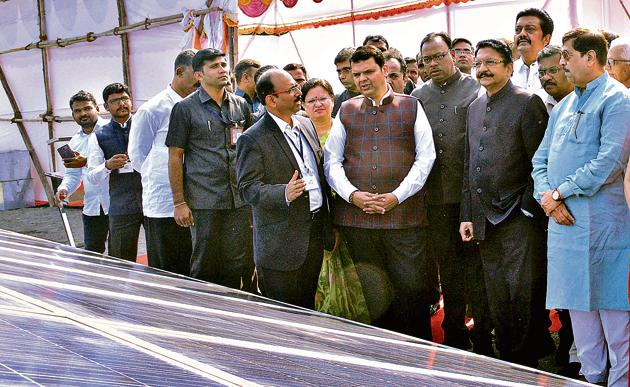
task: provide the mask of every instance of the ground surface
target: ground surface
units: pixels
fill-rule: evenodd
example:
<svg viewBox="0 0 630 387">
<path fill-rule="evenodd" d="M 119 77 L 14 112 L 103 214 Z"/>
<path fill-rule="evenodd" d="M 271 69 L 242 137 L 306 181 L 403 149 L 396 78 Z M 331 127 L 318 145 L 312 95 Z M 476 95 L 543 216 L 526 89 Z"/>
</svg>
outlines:
<svg viewBox="0 0 630 387">
<path fill-rule="evenodd" d="M 68 240 L 64 228 L 61 216 L 57 208 L 43 207 L 36 207 L 32 208 L 25 208 L 13 210 L 0 211 L 0 228 L 21 233 L 28 235 L 61 243 L 68 244 Z M 77 247 L 83 247 L 83 234 L 82 211 L 80 208 L 67 208 L 66 211 Z M 138 255 L 146 255 L 146 246 L 143 229 L 139 239 Z"/>
</svg>

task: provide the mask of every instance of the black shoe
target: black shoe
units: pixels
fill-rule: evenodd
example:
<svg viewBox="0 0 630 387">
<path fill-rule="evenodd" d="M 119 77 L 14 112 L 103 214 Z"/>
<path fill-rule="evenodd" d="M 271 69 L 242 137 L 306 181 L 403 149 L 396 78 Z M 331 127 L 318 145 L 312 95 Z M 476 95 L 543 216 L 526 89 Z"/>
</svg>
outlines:
<svg viewBox="0 0 630 387">
<path fill-rule="evenodd" d="M 581 368 L 581 364 L 578 362 L 572 362 L 568 363 L 564 366 L 559 369 L 558 368 L 557 374 L 563 376 L 571 378 L 576 379 L 579 377 L 579 372 Z"/>
</svg>

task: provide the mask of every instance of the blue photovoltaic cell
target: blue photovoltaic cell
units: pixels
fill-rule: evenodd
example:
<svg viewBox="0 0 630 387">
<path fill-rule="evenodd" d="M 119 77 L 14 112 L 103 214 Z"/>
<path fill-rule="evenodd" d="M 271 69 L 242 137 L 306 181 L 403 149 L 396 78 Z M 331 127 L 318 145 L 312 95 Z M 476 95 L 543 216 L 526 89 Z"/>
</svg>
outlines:
<svg viewBox="0 0 630 387">
<path fill-rule="evenodd" d="M 0 366 L 15 371 L 10 374 L 0 374 L 3 383 L 12 380 L 32 380 L 37 383 L 64 385 L 118 385 L 122 386 L 153 385 L 169 386 L 189 384 L 200 385 L 209 385 L 211 381 L 139 351 L 124 346 L 106 337 L 94 333 L 70 323 L 36 316 L 30 317 L 0 314 Z"/>
<path fill-rule="evenodd" d="M 415 385 L 448 386 L 487 386 L 509 382 L 527 385 L 562 386 L 580 384 L 572 380 L 429 343 L 409 337 L 290 306 L 256 296 L 118 260 L 107 259 L 100 255 L 0 230 L 0 384 L 16 384 L 30 380 L 45 385 L 188 385 L 197 386 L 219 384 L 215 380 L 231 380 L 236 384 L 336 386 L 404 386 Z M 167 363 L 163 357 L 174 353 L 182 356 Z M 188 370 L 193 365 L 204 377 Z"/>
</svg>

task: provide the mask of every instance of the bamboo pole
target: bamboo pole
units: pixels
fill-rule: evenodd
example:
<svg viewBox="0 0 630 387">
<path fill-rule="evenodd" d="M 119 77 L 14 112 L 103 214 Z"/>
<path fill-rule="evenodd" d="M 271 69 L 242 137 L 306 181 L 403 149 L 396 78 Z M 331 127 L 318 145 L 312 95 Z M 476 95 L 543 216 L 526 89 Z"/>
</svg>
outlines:
<svg viewBox="0 0 630 387">
<path fill-rule="evenodd" d="M 148 18 L 143 21 L 119 27 L 99 33 L 89 32 L 85 35 L 75 37 L 52 40 L 33 42 L 23 47 L 19 47 L 6 50 L 0 51 L 0 55 L 15 52 L 39 48 L 56 46 L 61 47 L 65 47 L 73 44 L 85 42 L 91 42 L 102 37 L 119 35 L 142 30 L 147 30 L 155 27 L 159 27 L 172 24 L 179 23 L 183 18 L 183 14 L 176 14 L 152 19 Z M 196 16 L 204 15 L 211 12 L 223 12 L 223 9 L 218 7 L 200 10 L 192 12 Z"/>
<path fill-rule="evenodd" d="M 44 188 L 50 205 L 54 205 L 54 194 L 52 188 L 47 179 L 44 173 L 44 171 L 37 155 L 34 149 L 26 128 L 22 122 L 16 122 L 24 143 L 29 153 L 39 178 Z M 1 82 L 13 110 L 15 118 L 18 119 L 22 118 L 20 110 L 3 70 L 0 65 L 0 84 Z"/>
<path fill-rule="evenodd" d="M 45 116 L 53 116 L 49 71 L 48 48 L 42 46 L 41 51 L 44 87 L 46 104 L 46 111 Z M 45 9 L 44 0 L 37 0 L 38 6 L 39 37 L 42 41 L 47 40 Z M 49 140 L 55 137 L 54 128 L 54 124 L 52 120 L 47 120 Z M 52 170 L 56 172 L 56 159 L 54 156 L 55 149 L 53 144 L 50 144 L 50 150 L 52 166 Z"/>
<path fill-rule="evenodd" d="M 74 118 L 71 116 L 46 116 L 45 113 L 41 113 L 40 118 L 19 118 L 15 117 L 11 118 L 0 118 L 0 122 L 9 122 L 13 123 L 22 122 L 46 122 L 53 121 L 57 123 L 66 122 L 74 122 Z M 111 115 L 103 113 L 101 117 L 109 119 Z"/>
<path fill-rule="evenodd" d="M 238 62 L 238 47 L 237 43 L 238 39 L 238 31 L 237 27 L 228 27 L 228 56 L 232 72 L 234 68 Z"/>
<path fill-rule="evenodd" d="M 4 118 L 0 118 L 0 122 L 10 122 L 14 123 L 19 122 L 44 122 L 53 121 L 57 123 L 66 122 L 76 122 L 72 116 L 73 115 L 65 116 L 48 115 L 44 112 L 39 114 L 38 118 L 26 118 L 20 117 Z M 106 111 L 102 111 L 98 113 L 100 117 L 107 120 L 111 119 L 111 114 Z M 136 111 L 132 109 L 132 113 L 135 113 Z M 141 100 L 141 102 L 146 102 L 146 100 Z"/>
<path fill-rule="evenodd" d="M 124 34 L 120 34 L 122 46 L 122 60 L 123 72 L 124 84 L 128 87 L 130 91 L 132 90 L 131 79 L 131 75 L 129 61 L 129 37 L 127 33 L 122 33 Z M 124 0 L 117 0 L 119 28 L 121 28 L 127 25 L 127 18 L 125 5 Z"/>
</svg>

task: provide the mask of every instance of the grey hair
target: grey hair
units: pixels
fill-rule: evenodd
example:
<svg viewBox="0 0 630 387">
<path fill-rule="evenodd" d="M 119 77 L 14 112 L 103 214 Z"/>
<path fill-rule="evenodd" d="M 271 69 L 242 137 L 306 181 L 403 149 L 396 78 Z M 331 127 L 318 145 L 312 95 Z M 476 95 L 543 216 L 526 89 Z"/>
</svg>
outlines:
<svg viewBox="0 0 630 387">
<path fill-rule="evenodd" d="M 611 49 L 615 47 L 622 47 L 622 51 L 623 59 L 630 60 L 630 37 L 625 36 L 621 36 L 613 40 L 610 47 Z"/>
<path fill-rule="evenodd" d="M 538 53 L 537 59 L 538 63 L 541 59 L 549 58 L 557 55 L 561 56 L 562 52 L 562 48 L 558 46 L 554 45 L 549 45 L 545 47 Z"/>
</svg>

